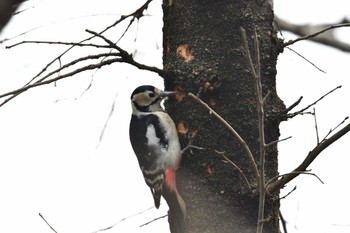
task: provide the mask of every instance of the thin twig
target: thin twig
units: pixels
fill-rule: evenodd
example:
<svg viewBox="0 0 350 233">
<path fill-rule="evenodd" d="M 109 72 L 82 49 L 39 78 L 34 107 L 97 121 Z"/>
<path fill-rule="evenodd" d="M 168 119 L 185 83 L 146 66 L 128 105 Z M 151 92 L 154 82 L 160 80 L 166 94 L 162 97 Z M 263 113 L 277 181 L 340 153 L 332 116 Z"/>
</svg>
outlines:
<svg viewBox="0 0 350 233">
<path fill-rule="evenodd" d="M 5 96 L 14 95 L 12 96 L 0 103 L 0 107 L 2 106 L 15 96 L 16 96 L 32 88 L 52 83 L 65 78 L 70 77 L 74 75 L 85 71 L 94 69 L 99 68 L 103 66 L 112 64 L 116 62 L 124 62 L 119 58 L 115 58 L 113 59 L 105 60 L 105 61 L 98 63 L 94 64 L 90 64 L 86 66 L 84 66 L 75 70 L 62 75 L 56 76 L 58 77 L 53 78 L 37 83 L 30 84 L 28 85 L 0 96 L 0 98 Z"/>
<path fill-rule="evenodd" d="M 295 50 L 288 47 L 285 47 L 296 54 L 310 64 L 316 68 L 316 69 L 325 74 L 326 72 L 320 68 L 304 56 L 299 53 Z"/>
<path fill-rule="evenodd" d="M 259 161 L 260 165 L 259 167 L 260 171 L 259 175 L 259 179 L 257 180 L 259 192 L 259 200 L 258 215 L 257 228 L 256 233 L 263 233 L 264 217 L 265 197 L 266 193 L 265 184 L 265 154 L 266 150 L 264 126 L 264 103 L 262 91 L 260 60 L 260 55 L 259 42 L 257 32 L 255 26 L 253 30 L 254 46 L 256 64 L 254 64 L 250 54 L 246 32 L 244 28 L 240 27 L 241 35 L 246 58 L 248 65 L 253 77 L 254 82 L 258 116 L 259 145 Z"/>
<path fill-rule="evenodd" d="M 50 229 L 56 233 L 58 232 L 48 223 L 48 222 L 43 216 L 40 212 L 39 215 L 50 228 Z"/>
<path fill-rule="evenodd" d="M 349 117 L 345 117 L 342 122 L 340 122 L 337 126 L 332 129 L 329 130 L 329 131 L 322 140 L 323 143 L 324 139 L 325 141 L 327 137 L 338 128 L 349 119 Z"/>
<path fill-rule="evenodd" d="M 311 34 L 304 36 L 298 38 L 294 40 L 290 40 L 290 41 L 284 43 L 284 47 L 291 45 L 295 43 L 303 40 L 307 40 L 315 37 L 329 30 L 344 27 L 349 27 L 350 25 L 350 23 L 340 23 L 342 24 L 337 24 L 329 26 L 321 30 Z"/>
<path fill-rule="evenodd" d="M 298 100 L 291 105 L 283 111 L 284 114 L 282 115 L 285 115 L 293 109 L 298 105 L 299 105 L 299 104 L 303 98 L 303 96 L 301 96 Z"/>
<path fill-rule="evenodd" d="M 274 145 L 278 143 L 289 139 L 293 137 L 291 136 L 289 136 L 285 138 L 272 141 L 266 144 L 266 148 Z"/>
<path fill-rule="evenodd" d="M 107 118 L 100 135 L 97 146 L 95 147 L 98 148 L 102 141 L 105 131 L 110 120 L 113 114 L 115 106 L 115 104 L 118 94 L 118 92 L 116 92 L 110 111 Z"/>
<path fill-rule="evenodd" d="M 110 40 L 101 34 L 91 30 L 87 29 L 85 31 L 95 36 L 96 37 L 98 37 L 104 40 L 109 46 L 109 48 L 113 48 L 118 50 L 121 54 L 122 58 L 124 56 L 132 56 L 125 50 L 124 50 L 115 43 Z"/>
<path fill-rule="evenodd" d="M 339 89 L 343 86 L 339 85 L 341 86 L 338 86 L 334 88 L 325 94 L 315 101 L 304 108 L 298 111 L 293 113 L 287 114 L 285 118 L 288 119 L 288 118 L 292 118 L 303 113 L 304 113 L 304 111 L 315 105 L 324 98 L 330 94 L 338 89 Z"/>
<path fill-rule="evenodd" d="M 181 154 L 185 154 L 183 153 L 186 152 L 186 151 L 191 149 L 204 150 L 205 148 L 197 146 L 192 145 L 188 145 L 181 150 Z M 191 152 L 192 154 L 192 151 Z"/>
<path fill-rule="evenodd" d="M 267 94 L 264 96 L 263 101 L 265 104 L 267 99 L 271 94 L 272 92 L 270 89 Z"/>
<path fill-rule="evenodd" d="M 238 170 L 240 174 L 244 179 L 249 189 L 251 190 L 251 186 L 247 178 L 242 170 L 231 160 L 226 156 L 225 156 L 224 152 L 222 152 L 215 150 L 215 152 L 222 156 L 225 160 L 226 161 L 228 162 Z"/>
<path fill-rule="evenodd" d="M 279 198 L 279 200 L 285 199 L 287 197 L 294 192 L 297 188 L 297 186 L 293 186 L 295 187 L 285 195 Z"/>
<path fill-rule="evenodd" d="M 106 231 L 111 229 L 119 224 L 124 221 L 128 219 L 142 214 L 156 207 L 150 207 L 142 211 L 123 218 L 117 222 L 112 225 L 108 227 L 97 230 L 91 233 L 96 233 Z"/>
<path fill-rule="evenodd" d="M 86 32 L 93 34 L 93 35 L 102 39 L 108 44 L 109 44 L 111 48 L 113 48 L 117 50 L 121 53 L 121 57 L 123 58 L 123 62 L 130 64 L 140 69 L 147 70 L 154 72 L 163 77 L 165 76 L 164 70 L 158 68 L 153 66 L 149 66 L 136 62 L 133 58 L 131 54 L 130 54 L 125 50 L 124 50 L 120 47 L 107 38 L 100 34 L 96 32 L 86 29 Z"/>
<path fill-rule="evenodd" d="M 289 173 L 281 174 L 280 174 L 272 178 L 266 182 L 266 187 L 270 186 L 269 185 L 277 180 L 279 179 L 277 178 L 282 178 L 289 175 L 296 175 L 294 174 L 298 175 L 302 174 L 303 175 L 311 175 L 315 177 L 323 184 L 325 183 L 314 173 L 309 172 L 312 170 L 296 171 L 295 170 Z"/>
<path fill-rule="evenodd" d="M 259 172 L 252 153 L 246 142 L 242 138 L 232 126 L 226 121 L 217 113 L 198 97 L 191 93 L 188 93 L 188 96 L 194 99 L 208 110 L 209 110 L 210 114 L 214 115 L 236 138 L 240 143 L 243 147 L 247 154 L 248 158 L 250 162 L 256 177 L 257 180 L 259 177 Z"/>
<path fill-rule="evenodd" d="M 283 217 L 283 216 L 280 209 L 279 211 L 279 215 L 282 225 L 282 226 L 284 233 L 287 233 L 286 221 Z"/>
<path fill-rule="evenodd" d="M 110 48 L 109 46 L 103 45 L 94 44 L 90 43 L 88 44 L 77 42 L 70 42 L 52 41 L 22 41 L 5 47 L 6 49 L 10 49 L 17 46 L 25 44 L 40 44 L 57 45 L 65 45 L 83 47 L 87 47 L 104 48 Z"/>
<path fill-rule="evenodd" d="M 116 42 L 116 44 L 119 43 L 120 40 L 124 37 L 126 33 L 129 29 L 135 20 L 136 17 L 133 17 L 130 21 L 128 25 L 122 34 Z"/>
<path fill-rule="evenodd" d="M 52 71 L 44 76 L 40 79 L 34 82 L 35 83 L 39 83 L 45 80 L 49 77 L 57 73 L 60 75 L 60 71 L 61 72 L 65 69 L 77 64 L 84 61 L 89 60 L 104 58 L 118 56 L 116 57 L 120 56 L 120 53 L 113 53 L 109 52 L 111 53 L 104 53 L 95 55 L 91 55 L 83 57 L 81 57 L 70 62 L 65 64 L 66 65 L 60 65 L 60 67 L 55 70 Z M 4 96 L 0 95 L 0 98 Z"/>
<path fill-rule="evenodd" d="M 130 17 L 136 18 L 140 18 L 143 14 L 143 11 L 147 9 L 149 5 L 153 0 L 147 0 L 142 6 L 133 12 L 127 15 L 122 15 L 118 20 L 101 31 L 100 32 L 99 34 L 103 34 L 104 33 L 110 29 L 114 27 L 118 24 L 125 20 L 126 19 Z"/>
<path fill-rule="evenodd" d="M 320 143 L 319 138 L 318 123 L 317 125 L 316 111 L 314 107 L 313 110 L 313 114 L 312 114 L 314 118 L 315 128 L 317 141 L 317 145 Z"/>
<path fill-rule="evenodd" d="M 154 219 L 139 226 L 142 227 L 143 227 L 151 223 L 163 218 L 167 217 L 168 215 L 167 214 L 162 216 L 161 216 Z"/>
</svg>

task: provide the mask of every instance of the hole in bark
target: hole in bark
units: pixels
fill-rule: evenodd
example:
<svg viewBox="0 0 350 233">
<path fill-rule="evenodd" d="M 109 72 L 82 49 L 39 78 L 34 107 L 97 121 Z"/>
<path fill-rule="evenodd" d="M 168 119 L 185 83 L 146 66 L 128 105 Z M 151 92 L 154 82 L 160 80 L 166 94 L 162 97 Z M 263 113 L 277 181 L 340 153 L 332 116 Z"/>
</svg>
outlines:
<svg viewBox="0 0 350 233">
<path fill-rule="evenodd" d="M 177 125 L 177 130 L 178 134 L 187 134 L 188 130 L 188 128 L 186 122 L 182 120 L 180 120 Z"/>
<path fill-rule="evenodd" d="M 189 62 L 193 60 L 194 58 L 194 57 L 192 53 L 192 49 L 190 45 L 186 44 L 182 44 L 178 46 L 176 50 L 176 54 L 184 59 L 185 62 Z"/>
<path fill-rule="evenodd" d="M 181 102 L 186 97 L 186 93 L 185 92 L 181 86 L 177 85 L 175 88 L 175 90 L 177 93 L 177 94 L 175 98 L 177 103 Z"/>
</svg>

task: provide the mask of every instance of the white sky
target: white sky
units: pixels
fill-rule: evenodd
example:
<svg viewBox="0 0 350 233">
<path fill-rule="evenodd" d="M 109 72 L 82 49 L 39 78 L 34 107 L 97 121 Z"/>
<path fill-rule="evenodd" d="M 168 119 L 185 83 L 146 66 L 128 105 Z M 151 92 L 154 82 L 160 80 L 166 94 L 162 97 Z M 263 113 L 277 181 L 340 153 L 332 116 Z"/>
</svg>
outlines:
<svg viewBox="0 0 350 233">
<path fill-rule="evenodd" d="M 129 97 L 132 90 L 141 84 L 152 83 L 161 88 L 162 82 L 149 72 L 141 71 L 123 64 L 115 64 L 96 71 L 88 72 L 53 85 L 32 89 L 0 108 L 0 220 L 0 232 L 53 232 L 37 214 L 42 214 L 59 233 L 89 233 L 112 225 L 126 217 L 131 216 L 107 232 L 166 232 L 168 228 L 166 218 L 143 227 L 138 226 L 166 213 L 168 206 L 162 205 L 160 210 L 151 209 L 143 213 L 139 213 L 153 206 L 152 197 L 143 180 L 128 140 L 128 128 L 130 113 Z M 349 146 L 350 135 L 347 135 L 317 158 L 310 168 L 324 181 L 323 186 L 314 176 L 303 176 L 285 188 L 282 193 L 287 193 L 297 184 L 297 190 L 281 202 L 283 215 L 288 222 L 288 232 L 303 233 L 311 232 L 340 233 L 350 232 L 349 201 L 350 192 L 347 187 Z M 349 100 L 350 82 L 348 78 L 350 55 L 310 42 L 302 42 L 292 47 L 327 72 L 322 73 L 293 53 L 287 50 L 278 58 L 278 93 L 288 106 L 303 95 L 302 107 L 338 85 L 344 86 L 316 106 L 320 137 L 350 114 Z M 99 30 L 114 21 L 117 15 L 132 12 L 143 1 L 121 1 L 103 0 L 98 3 L 87 1 L 38 0 L 26 4 L 35 7 L 15 17 L 0 37 L 0 39 L 11 37 L 29 29 L 41 27 L 24 36 L 3 45 L 8 45 L 25 39 L 75 41 L 86 37 L 85 29 Z M 24 45 L 8 50 L 0 47 L 0 94 L 15 88 L 25 83 L 64 48 L 59 46 Z M 349 15 L 347 1 L 295 1 L 277 0 L 275 4 L 275 12 L 281 17 L 296 23 L 333 23 Z M 161 10 L 159 0 L 152 4 L 148 12 L 151 16 L 142 19 L 138 28 L 133 27 L 121 44 L 131 52 L 137 47 L 136 58 L 153 65 L 161 65 L 161 51 L 158 46 L 162 45 L 161 33 Z M 313 117 L 305 116 L 283 123 L 281 129 L 282 137 L 293 136 L 290 140 L 279 145 L 280 170 L 282 174 L 295 168 L 316 143 Z M 115 100 L 114 111 L 100 145 L 99 137 Z M 350 38 L 350 29 L 341 29 L 336 32 L 346 41 Z M 293 35 L 284 32 L 285 39 L 292 39 Z M 110 36 L 118 38 L 115 30 Z M 84 92 L 91 82 L 90 90 Z"/>
</svg>

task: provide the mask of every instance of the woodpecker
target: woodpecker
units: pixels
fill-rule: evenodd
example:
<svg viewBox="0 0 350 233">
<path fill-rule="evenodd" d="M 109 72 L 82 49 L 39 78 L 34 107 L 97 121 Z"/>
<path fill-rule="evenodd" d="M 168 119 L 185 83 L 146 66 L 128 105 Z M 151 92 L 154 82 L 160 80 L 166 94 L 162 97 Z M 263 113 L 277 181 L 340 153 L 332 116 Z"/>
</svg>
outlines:
<svg viewBox="0 0 350 233">
<path fill-rule="evenodd" d="M 171 215 L 173 219 L 177 219 L 177 224 L 183 224 L 186 217 L 186 206 L 184 201 L 178 192 L 176 185 L 176 171 L 179 166 L 181 159 L 181 147 L 174 122 L 161 106 L 162 100 L 168 96 L 175 95 L 177 92 L 164 91 L 149 85 L 145 85 L 135 89 L 131 95 L 132 114 L 129 131 L 130 139 L 132 147 L 136 155 L 146 183 L 151 190 L 154 200 L 155 207 L 159 209 L 161 194 L 169 205 L 169 220 Z"/>
</svg>

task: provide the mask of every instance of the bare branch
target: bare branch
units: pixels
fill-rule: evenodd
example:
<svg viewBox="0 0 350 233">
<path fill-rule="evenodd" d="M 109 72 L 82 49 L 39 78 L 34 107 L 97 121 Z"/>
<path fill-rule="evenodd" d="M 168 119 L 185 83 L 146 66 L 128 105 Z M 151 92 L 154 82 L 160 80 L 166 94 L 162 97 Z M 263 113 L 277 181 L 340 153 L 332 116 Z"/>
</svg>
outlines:
<svg viewBox="0 0 350 233">
<path fill-rule="evenodd" d="M 293 186 L 295 187 L 285 195 L 279 198 L 279 200 L 284 199 L 294 192 L 297 188 L 297 186 Z"/>
<path fill-rule="evenodd" d="M 312 62 L 308 59 L 299 53 L 295 50 L 288 47 L 286 47 L 287 49 L 293 52 L 303 59 L 314 67 L 321 72 L 325 74 L 326 72 L 317 66 Z"/>
<path fill-rule="evenodd" d="M 313 114 L 312 114 L 314 118 L 315 127 L 317 142 L 317 146 L 319 143 L 319 135 L 317 121 L 316 116 L 316 112 L 314 107 L 313 110 Z"/>
<path fill-rule="evenodd" d="M 265 154 L 266 150 L 264 126 L 264 101 L 263 97 L 261 80 L 260 55 L 259 42 L 257 32 L 255 26 L 253 30 L 254 46 L 256 64 L 254 65 L 251 57 L 247 39 L 246 32 L 244 28 L 240 27 L 241 35 L 246 59 L 247 59 L 248 66 L 252 74 L 254 82 L 256 100 L 257 106 L 258 120 L 259 142 L 259 159 L 260 167 L 259 179 L 257 180 L 259 192 L 259 200 L 258 215 L 257 228 L 256 233 L 263 233 L 264 216 L 265 198 L 266 193 L 265 184 Z"/>
<path fill-rule="evenodd" d="M 0 102 L 0 107 L 4 105 L 6 103 L 11 99 L 20 94 L 32 88 L 52 83 L 65 78 L 70 77 L 79 73 L 89 70 L 100 68 L 103 66 L 112 64 L 116 62 L 124 62 L 119 58 L 115 58 L 107 60 L 94 64 L 90 64 L 86 66 L 84 66 L 75 70 L 62 75 L 60 75 L 54 78 L 49 79 L 44 81 L 38 82 L 24 86 L 23 87 L 5 94 L 1 95 L 0 97 L 3 97 L 11 95 L 10 97 L 1 103 Z"/>
<path fill-rule="evenodd" d="M 134 22 L 136 18 L 137 17 L 133 17 L 130 21 L 128 25 L 125 29 L 124 31 L 119 38 L 116 43 L 118 43 L 125 35 L 130 28 L 131 26 Z"/>
<path fill-rule="evenodd" d="M 330 94 L 338 89 L 339 89 L 343 86 L 339 85 L 341 86 L 338 86 L 334 88 L 325 94 L 315 101 L 304 108 L 296 112 L 285 115 L 284 119 L 292 118 L 296 116 L 304 113 L 304 111 L 315 105 L 324 98 Z M 301 97 L 297 102 L 299 103 L 301 99 Z"/>
<path fill-rule="evenodd" d="M 107 27 L 98 34 L 102 34 L 112 28 L 126 19 L 130 17 L 136 18 L 138 19 L 143 16 L 143 11 L 147 9 L 149 5 L 152 1 L 153 0 L 147 0 L 142 6 L 135 11 L 127 15 L 123 15 L 115 22 Z"/>
<path fill-rule="evenodd" d="M 301 164 L 290 173 L 284 175 L 279 179 L 274 182 L 270 183 L 272 184 L 267 185 L 267 189 L 268 193 L 273 193 L 277 192 L 282 188 L 289 182 L 295 178 L 301 173 L 305 171 L 306 171 L 307 167 L 311 164 L 318 155 L 329 146 L 339 139 L 343 136 L 350 131 L 350 124 L 348 124 L 336 133 L 329 138 L 324 140 L 317 145 L 314 149 L 309 152 L 307 156 Z"/>
<path fill-rule="evenodd" d="M 306 40 L 310 40 L 330 46 L 341 50 L 345 52 L 350 52 L 350 44 L 341 41 L 336 38 L 334 34 L 329 32 L 329 31 L 333 29 L 345 27 L 349 27 L 350 23 L 342 23 L 331 25 L 314 25 L 316 26 L 308 25 L 297 25 L 289 23 L 277 17 L 277 23 L 281 30 L 286 30 L 300 36 L 299 38 L 284 43 L 284 47 L 291 45 L 299 41 Z"/>
<path fill-rule="evenodd" d="M 131 14 L 121 16 L 118 20 L 101 31 L 92 36 L 78 42 L 59 42 L 37 41 L 24 41 L 14 45 L 7 47 L 10 48 L 16 46 L 20 44 L 29 43 L 52 44 L 66 45 L 71 46 L 63 52 L 52 60 L 37 74 L 23 87 L 13 91 L 1 95 L 0 98 L 10 96 L 0 104 L 1 106 L 25 91 L 31 88 L 47 84 L 76 74 L 86 70 L 99 68 L 105 65 L 110 64 L 114 62 L 121 62 L 128 63 L 140 69 L 148 70 L 157 73 L 164 78 L 165 74 L 161 69 L 156 67 L 152 67 L 141 64 L 133 60 L 132 56 L 130 55 L 124 50 L 115 45 L 112 46 L 113 43 L 106 43 L 109 45 L 100 45 L 84 43 L 86 42 L 98 36 L 98 37 L 106 39 L 102 34 L 123 21 L 128 18 L 132 17 L 131 23 L 136 17 L 138 19 L 143 16 L 143 11 L 148 8 L 148 6 L 153 0 L 148 0 L 139 8 Z M 62 66 L 61 62 L 61 58 L 76 46 L 87 46 L 101 48 L 110 48 L 117 49 L 120 53 L 121 58 L 111 59 L 107 61 L 102 61 L 98 64 L 92 64 L 78 69 L 69 73 L 62 75 L 60 73 L 63 69 L 83 60 L 89 59 L 91 58 L 81 59 L 77 59 L 74 61 Z M 53 65 L 57 60 L 60 64 L 60 68 L 56 69 L 55 71 L 51 72 L 38 80 L 37 79 L 47 71 L 49 67 Z M 48 78 L 55 73 L 59 73 L 58 77 L 49 79 Z M 126 30 L 131 26 L 129 25 Z M 124 31 L 123 35 L 126 33 Z"/>
<path fill-rule="evenodd" d="M 120 52 L 122 57 L 124 56 L 126 57 L 131 56 L 128 52 L 124 50 L 115 43 L 110 40 L 102 35 L 103 34 L 98 33 L 88 29 L 85 30 L 85 31 L 91 34 L 104 40 L 109 46 L 109 48 L 113 48 L 119 51 Z"/>
<path fill-rule="evenodd" d="M 151 223 L 163 218 L 167 217 L 168 215 L 167 214 L 162 216 L 161 216 L 154 219 L 139 226 L 142 227 L 143 227 Z"/>
<path fill-rule="evenodd" d="M 225 155 L 225 154 L 226 153 L 215 150 L 215 152 L 222 156 L 225 160 L 226 161 L 228 162 L 239 171 L 240 175 L 243 177 L 249 189 L 251 190 L 251 186 L 247 178 L 242 170 L 231 160 L 226 156 Z"/>
<path fill-rule="evenodd" d="M 116 100 L 118 95 L 118 92 L 116 92 L 110 111 L 107 118 L 100 135 L 98 143 L 96 147 L 97 149 L 102 141 L 105 131 L 110 120 L 113 114 Z"/>
<path fill-rule="evenodd" d="M 293 137 L 291 136 L 287 137 L 282 139 L 280 139 L 273 141 L 272 141 L 266 144 L 266 148 L 274 145 L 280 142 L 285 141 Z"/>
<path fill-rule="evenodd" d="M 277 180 L 279 179 L 277 178 L 283 177 L 287 175 L 294 174 L 301 175 L 299 174 L 304 175 L 311 175 L 315 177 L 323 184 L 325 183 L 314 173 L 309 172 L 312 170 L 305 170 L 303 171 L 291 171 L 293 172 L 278 175 L 272 178 L 266 183 L 266 187 L 270 184 L 276 181 Z"/>
<path fill-rule="evenodd" d="M 50 229 L 56 233 L 58 232 L 48 223 L 48 222 L 43 216 L 40 212 L 39 215 L 50 228 Z"/>
<path fill-rule="evenodd" d="M 60 45 L 65 45 L 83 47 L 88 47 L 105 48 L 110 48 L 110 46 L 93 44 L 92 43 L 86 44 L 88 43 L 73 42 L 69 42 L 51 41 L 23 41 L 16 43 L 12 45 L 10 45 L 5 47 L 6 49 L 10 49 L 17 46 L 25 44 L 43 44 Z"/>
<path fill-rule="evenodd" d="M 59 73 L 65 69 L 78 63 L 84 61 L 92 59 L 98 59 L 103 57 L 114 56 L 120 56 L 120 54 L 118 53 L 101 53 L 103 54 L 91 55 L 85 57 L 81 57 L 68 63 L 53 71 L 49 73 L 40 79 L 35 82 L 34 84 L 37 84 L 45 80 L 49 77 L 57 73 Z M 13 95 L 17 93 L 20 93 L 19 89 L 18 89 L 0 95 L 0 98 L 7 97 L 5 96 Z M 30 82 L 28 82 L 25 86 L 20 89 L 22 89 L 30 85 Z"/>
<path fill-rule="evenodd" d="M 112 225 L 108 227 L 97 230 L 91 233 L 97 233 L 109 230 L 113 228 L 122 222 L 128 219 L 142 214 L 156 207 L 150 207 L 138 213 L 133 214 L 129 216 L 123 218 L 117 222 Z"/>
<path fill-rule="evenodd" d="M 124 50 L 113 42 L 102 35 L 93 31 L 87 29 L 86 31 L 89 33 L 93 34 L 94 36 L 99 37 L 109 44 L 111 48 L 113 48 L 117 50 L 121 53 L 121 57 L 123 58 L 123 62 L 130 64 L 140 69 L 151 71 L 156 73 L 163 77 L 165 76 L 165 74 L 164 70 L 154 67 L 149 66 L 136 62 L 133 58 L 131 54 L 130 54 L 125 50 Z"/>
<path fill-rule="evenodd" d="M 188 145 L 181 150 L 181 154 L 182 154 L 188 150 L 190 150 L 192 154 L 192 152 L 191 149 L 204 150 L 205 148 L 193 145 L 189 145 L 191 144 Z"/>
<path fill-rule="evenodd" d="M 284 110 L 284 114 L 286 114 L 293 109 L 298 105 L 299 105 L 299 104 L 303 98 L 303 97 L 302 95 L 299 99 L 287 108 Z"/>
<path fill-rule="evenodd" d="M 337 126 L 332 129 L 330 129 L 328 133 L 326 135 L 322 140 L 323 143 L 324 139 L 325 141 L 327 137 L 338 128 L 343 124 L 349 119 L 349 117 L 345 117 L 342 122 L 340 122 Z"/>
<path fill-rule="evenodd" d="M 284 233 L 287 233 L 287 229 L 286 224 L 287 223 L 282 214 L 281 210 L 279 210 L 279 217 L 281 221 L 282 225 L 282 226 Z"/>
</svg>

